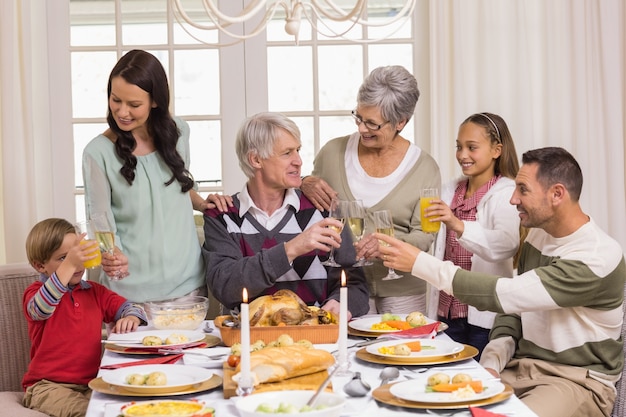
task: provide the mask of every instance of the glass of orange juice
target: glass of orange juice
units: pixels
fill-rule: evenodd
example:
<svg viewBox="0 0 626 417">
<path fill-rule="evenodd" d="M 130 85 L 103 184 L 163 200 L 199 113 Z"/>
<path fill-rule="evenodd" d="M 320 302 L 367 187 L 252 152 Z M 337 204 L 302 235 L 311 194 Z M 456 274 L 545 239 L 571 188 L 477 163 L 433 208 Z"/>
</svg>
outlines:
<svg viewBox="0 0 626 417">
<path fill-rule="evenodd" d="M 91 220 L 87 220 L 76 223 L 75 228 L 78 234 L 86 233 L 84 240 L 80 243 L 83 244 L 97 242 L 95 229 L 93 225 Z M 98 245 L 98 249 L 97 249 L 89 255 L 96 255 L 96 257 L 92 259 L 86 260 L 83 264 L 85 268 L 93 269 L 98 267 L 101 265 L 102 257 L 101 252 Z"/>
<path fill-rule="evenodd" d="M 437 233 L 440 228 L 440 221 L 431 221 L 430 218 L 425 216 L 425 209 L 431 205 L 431 201 L 435 199 L 439 199 L 439 188 L 426 188 L 421 191 L 420 198 L 420 217 L 421 221 L 422 231 L 426 233 Z"/>
</svg>

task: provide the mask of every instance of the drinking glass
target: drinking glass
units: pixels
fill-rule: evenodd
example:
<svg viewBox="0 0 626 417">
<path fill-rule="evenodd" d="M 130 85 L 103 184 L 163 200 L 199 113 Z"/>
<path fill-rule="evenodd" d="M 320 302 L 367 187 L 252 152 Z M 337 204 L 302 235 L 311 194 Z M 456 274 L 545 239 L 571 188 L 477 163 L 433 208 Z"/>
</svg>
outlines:
<svg viewBox="0 0 626 417">
<path fill-rule="evenodd" d="M 77 234 L 80 234 L 87 233 L 81 242 L 81 245 L 92 242 L 97 240 L 93 223 L 89 220 L 85 220 L 87 221 L 82 221 L 75 224 L 75 229 Z M 102 257 L 100 249 L 97 249 L 89 255 L 96 255 L 96 257 L 88 260 L 83 263 L 84 267 L 90 269 L 94 269 L 100 266 L 101 264 Z"/>
<path fill-rule="evenodd" d="M 440 228 L 440 221 L 431 221 L 429 217 L 425 217 L 425 209 L 431 205 L 431 201 L 435 199 L 439 199 L 439 192 L 438 188 L 426 188 L 421 191 L 420 196 L 420 216 L 422 231 L 426 233 L 437 233 Z"/>
<path fill-rule="evenodd" d="M 348 206 L 347 201 L 336 199 L 332 199 L 329 211 L 329 217 L 333 218 L 341 222 L 342 226 L 340 228 L 333 226 L 328 226 L 333 229 L 338 233 L 341 234 L 344 224 L 348 215 Z M 334 247 L 331 247 L 329 254 L 329 257 L 326 261 L 322 262 L 322 265 L 334 267 L 341 267 L 341 265 L 334 260 Z"/>
<path fill-rule="evenodd" d="M 349 207 L 348 224 L 355 240 L 357 242 L 361 240 L 365 231 L 365 209 L 361 200 L 349 201 Z M 358 267 L 373 265 L 373 262 L 366 260 L 364 257 L 359 259 L 356 263 L 351 266 Z"/>
<path fill-rule="evenodd" d="M 384 210 L 380 211 L 377 211 L 373 213 L 376 232 L 389 236 L 394 237 L 394 227 L 393 222 L 392 215 L 390 210 Z M 388 268 L 388 274 L 381 279 L 386 280 L 391 280 L 401 278 L 403 276 L 396 273 L 393 268 Z M 379 244 L 383 245 L 387 245 L 387 243 L 379 240 Z"/>
<path fill-rule="evenodd" d="M 99 244 L 102 251 L 114 256 L 115 242 L 115 238 L 113 228 L 105 213 L 98 213 L 93 215 L 92 216 L 91 221 L 93 225 L 95 233 L 95 236 Z M 128 276 L 129 272 L 117 271 L 112 275 L 107 275 L 110 280 L 120 280 Z"/>
</svg>

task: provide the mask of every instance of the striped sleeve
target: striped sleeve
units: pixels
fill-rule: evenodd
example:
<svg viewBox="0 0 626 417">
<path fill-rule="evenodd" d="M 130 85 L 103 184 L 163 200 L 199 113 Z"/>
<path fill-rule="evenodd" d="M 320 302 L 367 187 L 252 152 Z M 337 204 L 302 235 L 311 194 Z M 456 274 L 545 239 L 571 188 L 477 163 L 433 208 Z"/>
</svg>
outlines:
<svg viewBox="0 0 626 417">
<path fill-rule="evenodd" d="M 39 321 L 48 319 L 54 312 L 64 294 L 68 291 L 68 287 L 64 286 L 59 280 L 55 272 L 53 273 L 47 281 L 40 288 L 36 294 L 29 301 L 27 305 L 27 309 L 30 319 Z"/>
</svg>

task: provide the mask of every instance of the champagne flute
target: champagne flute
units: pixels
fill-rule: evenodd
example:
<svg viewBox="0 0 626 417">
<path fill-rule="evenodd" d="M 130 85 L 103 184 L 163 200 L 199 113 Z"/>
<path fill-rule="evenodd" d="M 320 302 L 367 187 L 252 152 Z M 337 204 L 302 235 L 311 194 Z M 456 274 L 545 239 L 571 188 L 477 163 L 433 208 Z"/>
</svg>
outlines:
<svg viewBox="0 0 626 417">
<path fill-rule="evenodd" d="M 384 210 L 380 211 L 373 212 L 376 232 L 392 237 L 394 237 L 394 227 L 393 222 L 392 215 L 390 210 Z M 403 276 L 396 273 L 393 268 L 389 267 L 388 270 L 388 274 L 381 280 L 391 280 L 401 278 Z M 384 242 L 379 240 L 379 244 L 384 245 L 388 245 Z"/>
<path fill-rule="evenodd" d="M 102 251 L 114 256 L 115 242 L 115 237 L 111 223 L 105 213 L 98 213 L 93 215 L 91 220 L 95 231 L 95 237 L 99 244 Z M 128 272 L 118 271 L 111 275 L 106 274 L 110 280 L 120 280 L 128 276 Z"/>
<path fill-rule="evenodd" d="M 361 200 L 349 201 L 349 207 L 348 224 L 355 240 L 357 242 L 361 240 L 365 231 L 365 209 Z M 373 265 L 373 262 L 366 260 L 365 257 L 358 259 L 356 263 L 351 266 L 355 267 L 359 267 Z"/>
<path fill-rule="evenodd" d="M 347 202 L 342 200 L 336 199 L 331 200 L 331 206 L 329 212 L 329 217 L 337 220 L 341 222 L 342 226 L 340 227 L 330 226 L 328 227 L 334 229 L 337 233 L 341 234 L 346 218 L 348 215 L 348 209 Z M 322 265 L 334 267 L 341 267 L 341 265 L 335 261 L 334 256 L 334 247 L 330 247 L 329 257 L 326 261 L 322 262 Z"/>
</svg>

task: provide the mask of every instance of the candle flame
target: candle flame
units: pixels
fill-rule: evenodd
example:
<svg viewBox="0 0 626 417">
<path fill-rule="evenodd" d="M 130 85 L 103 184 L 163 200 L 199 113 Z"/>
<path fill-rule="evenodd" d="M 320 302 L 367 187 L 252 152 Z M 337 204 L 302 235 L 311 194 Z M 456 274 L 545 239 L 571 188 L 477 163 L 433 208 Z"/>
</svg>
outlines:
<svg viewBox="0 0 626 417">
<path fill-rule="evenodd" d="M 342 270 L 341 277 L 341 286 L 346 286 L 346 280 L 345 271 Z"/>
<path fill-rule="evenodd" d="M 244 288 L 243 287 L 242 296 L 243 303 L 247 303 L 248 301 L 248 293 L 246 288 Z"/>
</svg>

